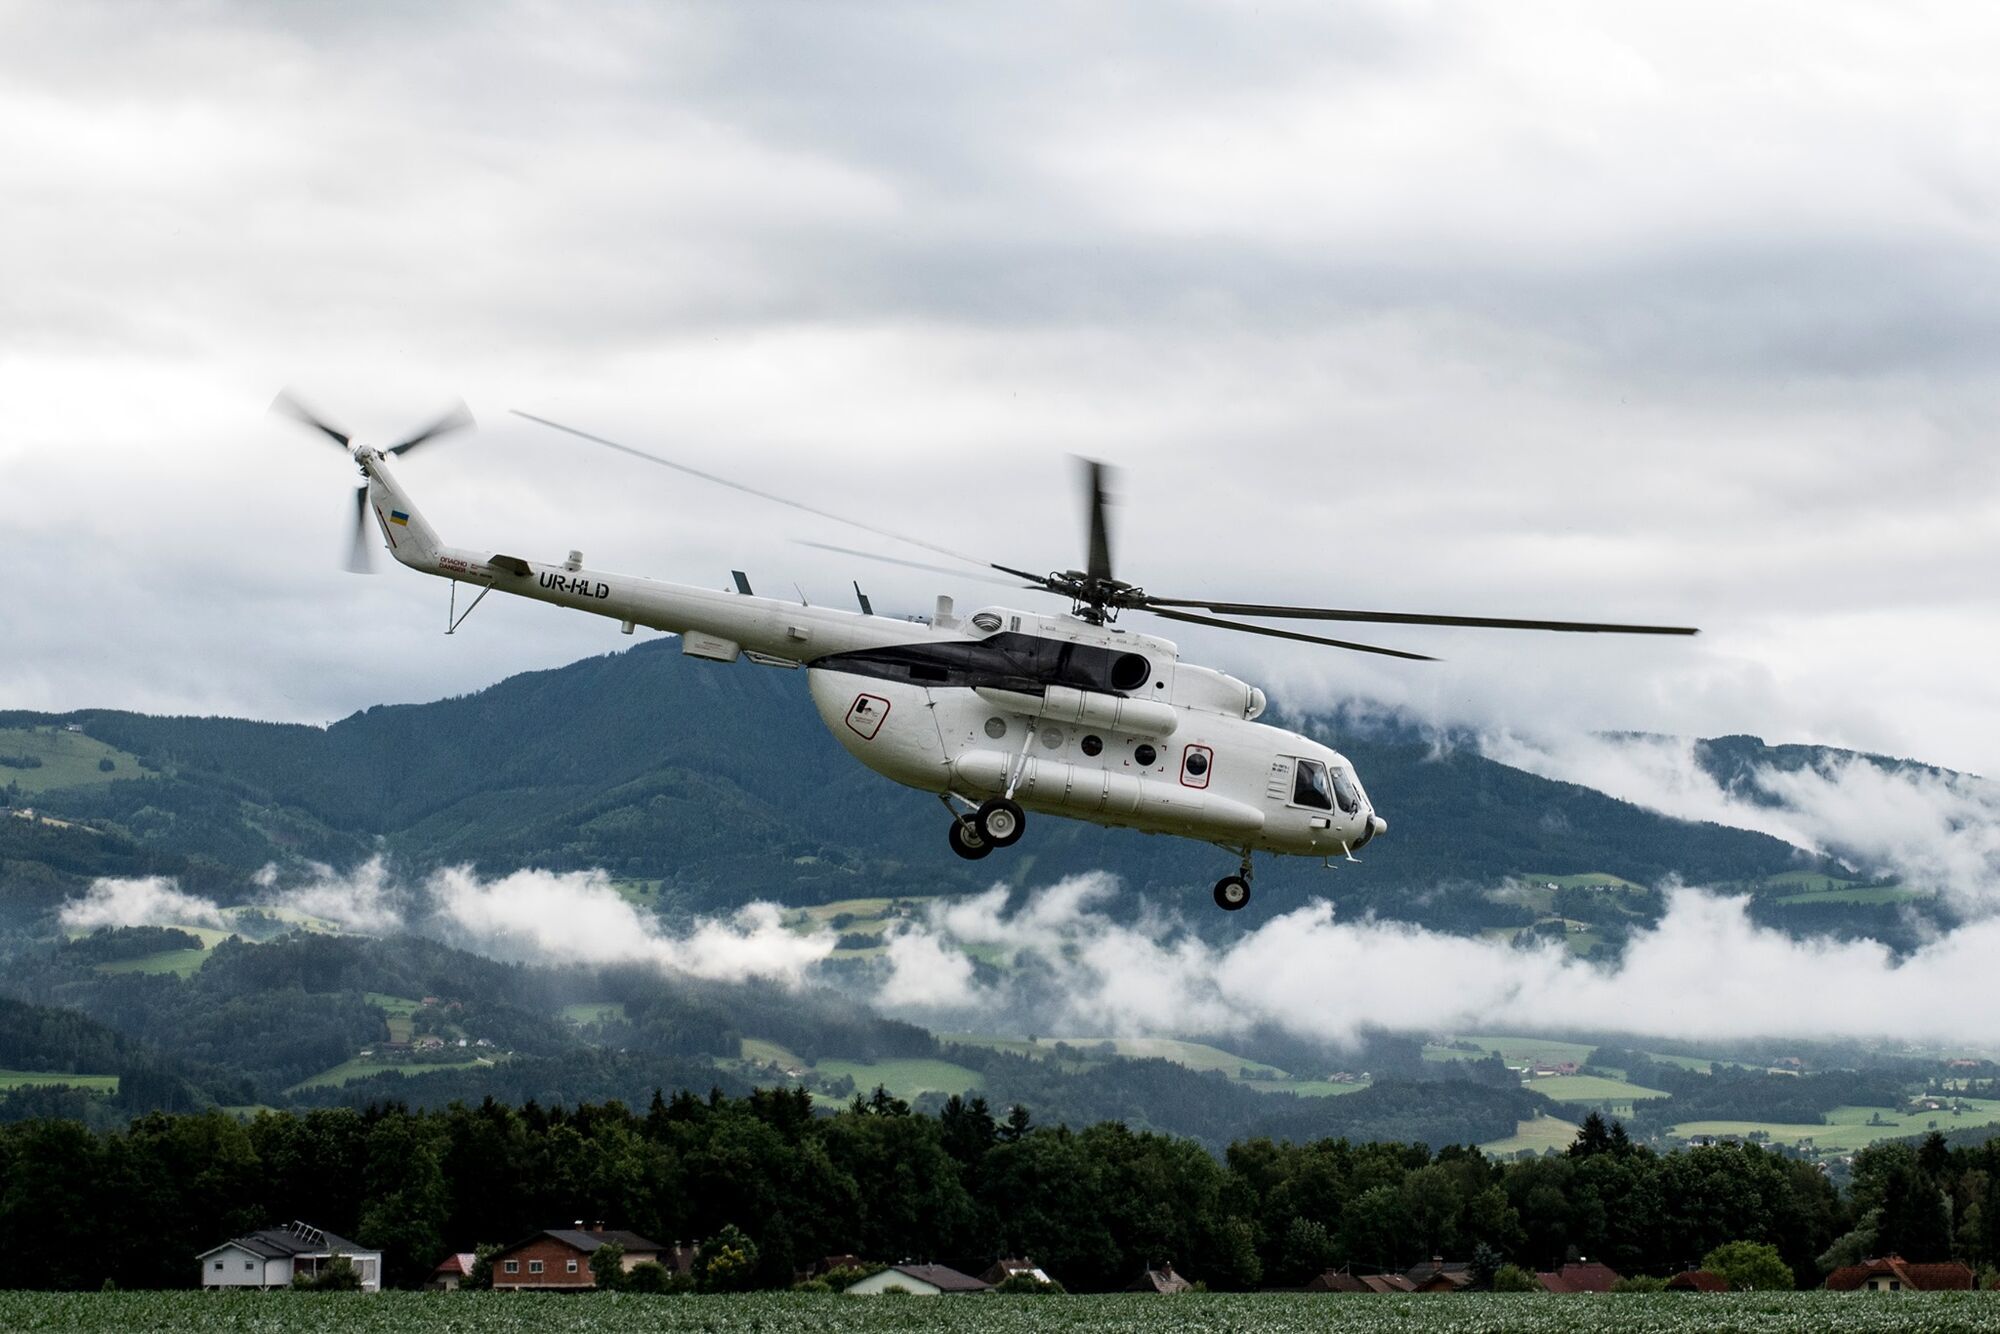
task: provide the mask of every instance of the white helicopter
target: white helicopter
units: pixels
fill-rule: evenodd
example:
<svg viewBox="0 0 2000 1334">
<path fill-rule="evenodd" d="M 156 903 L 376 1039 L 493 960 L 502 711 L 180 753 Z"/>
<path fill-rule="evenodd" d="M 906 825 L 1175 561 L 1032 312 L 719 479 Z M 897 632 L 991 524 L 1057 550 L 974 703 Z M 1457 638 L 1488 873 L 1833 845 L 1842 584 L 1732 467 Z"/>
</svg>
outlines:
<svg viewBox="0 0 2000 1334">
<path fill-rule="evenodd" d="M 961 619 L 945 596 L 928 622 L 876 615 L 856 584 L 859 613 L 756 596 L 740 571 L 730 592 L 585 569 L 579 552 L 554 565 L 492 550 L 446 546 L 393 475 L 389 460 L 473 421 L 462 406 L 397 445 L 373 448 L 328 425 L 285 393 L 271 407 L 324 433 L 350 455 L 367 481 L 357 490 L 352 569 L 367 570 L 366 518 L 371 513 L 397 562 L 454 582 L 449 632 L 492 590 L 535 599 L 615 619 L 627 635 L 640 625 L 680 635 L 685 655 L 805 669 L 813 702 L 828 729 L 861 763 L 898 783 L 937 795 L 949 809 L 948 844 L 961 858 L 980 859 L 1023 838 L 1028 811 L 1210 842 L 1240 856 L 1239 868 L 1214 884 L 1215 904 L 1233 912 L 1250 900 L 1253 853 L 1346 858 L 1388 829 L 1344 756 L 1301 733 L 1258 722 L 1265 693 L 1220 671 L 1182 661 L 1174 642 L 1115 625 L 1119 613 L 1134 610 L 1177 621 L 1420 661 L 1429 656 L 1243 622 L 1228 617 L 1690 636 L 1693 628 L 1362 611 L 1158 597 L 1113 576 L 1102 464 L 1087 463 L 1088 553 L 1084 569 L 1041 574 L 988 562 L 833 514 L 526 413 L 516 415 L 619 452 L 960 560 L 1068 599 L 1068 615 L 986 606 Z M 459 582 L 480 589 L 463 615 L 455 609 Z M 826 549 L 871 559 L 891 559 L 835 546 Z M 892 561 L 957 576 L 943 567 Z"/>
</svg>

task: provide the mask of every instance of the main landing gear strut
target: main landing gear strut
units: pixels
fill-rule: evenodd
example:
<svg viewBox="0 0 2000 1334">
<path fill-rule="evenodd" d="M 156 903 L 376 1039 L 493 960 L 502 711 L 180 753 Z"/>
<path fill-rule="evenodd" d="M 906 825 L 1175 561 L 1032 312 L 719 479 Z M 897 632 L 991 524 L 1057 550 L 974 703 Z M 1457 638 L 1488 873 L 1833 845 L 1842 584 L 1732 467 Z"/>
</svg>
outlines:
<svg viewBox="0 0 2000 1334">
<path fill-rule="evenodd" d="M 1025 814 L 1018 804 L 1006 797 L 996 797 L 985 801 L 969 811 L 955 812 L 948 833 L 949 845 L 958 856 L 970 860 L 977 860 L 989 855 L 994 848 L 1008 847 L 1019 841 L 1025 829 Z M 951 798 L 941 797 L 950 809 Z"/>
<path fill-rule="evenodd" d="M 1221 878 L 1214 887 L 1213 895 L 1216 905 L 1226 911 L 1236 911 L 1247 905 L 1251 896 L 1252 862 L 1247 849 L 1243 854 L 1239 873 Z"/>
</svg>

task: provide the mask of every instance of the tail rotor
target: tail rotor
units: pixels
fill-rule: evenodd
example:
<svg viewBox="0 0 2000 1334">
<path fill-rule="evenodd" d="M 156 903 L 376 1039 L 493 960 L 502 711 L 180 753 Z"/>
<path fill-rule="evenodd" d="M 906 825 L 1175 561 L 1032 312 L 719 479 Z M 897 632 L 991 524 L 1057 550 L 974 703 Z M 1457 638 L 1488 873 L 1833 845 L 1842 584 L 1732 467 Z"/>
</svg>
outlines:
<svg viewBox="0 0 2000 1334">
<path fill-rule="evenodd" d="M 305 405 L 288 389 L 277 394 L 270 408 L 271 413 L 290 418 L 321 433 L 362 465 L 364 476 L 368 470 L 364 455 L 401 456 L 441 436 L 476 425 L 475 419 L 462 400 L 418 431 L 395 444 L 377 450 L 354 441 L 351 435 L 338 429 Z M 344 566 L 349 572 L 362 574 L 373 573 L 373 545 L 368 539 L 369 487 L 364 483 L 355 490 L 350 546 Z"/>
</svg>

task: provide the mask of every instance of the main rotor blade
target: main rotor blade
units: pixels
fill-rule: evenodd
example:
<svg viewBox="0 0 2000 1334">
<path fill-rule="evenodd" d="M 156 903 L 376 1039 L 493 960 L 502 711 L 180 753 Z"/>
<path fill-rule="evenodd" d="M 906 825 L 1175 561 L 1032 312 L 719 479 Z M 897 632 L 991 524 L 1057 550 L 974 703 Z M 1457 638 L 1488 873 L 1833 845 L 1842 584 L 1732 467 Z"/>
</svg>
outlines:
<svg viewBox="0 0 2000 1334">
<path fill-rule="evenodd" d="M 553 429 L 622 453 L 725 487 L 886 538 L 922 548 L 972 565 L 1014 573 L 1006 568 L 925 540 L 894 532 L 704 471 L 624 444 L 517 409 L 509 409 L 513 414 Z"/>
<path fill-rule="evenodd" d="M 450 410 L 414 435 L 397 444 L 388 447 L 384 452 L 390 455 L 401 455 L 438 436 L 474 425 L 475 421 L 467 405 L 461 400 Z"/>
<path fill-rule="evenodd" d="M 1108 468 L 1097 460 L 1081 460 L 1085 465 L 1085 480 L 1089 504 L 1086 574 L 1093 580 L 1109 581 L 1113 576 L 1107 522 L 1104 483 Z"/>
<path fill-rule="evenodd" d="M 325 434 L 344 450 L 349 447 L 350 437 L 331 426 L 301 403 L 289 390 L 281 390 L 270 405 L 269 411 L 290 417 Z"/>
<path fill-rule="evenodd" d="M 1290 631 L 1166 609 L 1148 604 L 1139 608 L 1164 618 L 1272 637 L 1416 661 L 1439 661 L 1433 656 L 1311 635 Z"/>
<path fill-rule="evenodd" d="M 355 489 L 355 505 L 351 547 L 346 567 L 349 572 L 361 574 L 373 573 L 372 549 L 367 540 L 366 526 L 369 504 L 368 488 L 364 485 Z"/>
<path fill-rule="evenodd" d="M 929 572 L 952 578 L 992 584 L 1010 588 L 1027 587 L 1039 590 L 1039 585 L 1017 585 L 1013 581 L 998 579 L 988 575 L 958 570 L 938 565 L 885 556 L 842 546 L 804 539 L 791 539 L 795 544 L 866 560 Z"/>
<path fill-rule="evenodd" d="M 1157 598 L 1148 596 L 1143 605 L 1149 609 L 1168 607 L 1192 607 L 1229 615 L 1354 622 L 1591 633 L 1607 633 L 1690 636 L 1700 633 L 1697 628 L 1610 623 L 1576 622 L 1537 619 L 1460 616 L 1297 607 L 1277 604 L 1257 604 Z"/>
</svg>

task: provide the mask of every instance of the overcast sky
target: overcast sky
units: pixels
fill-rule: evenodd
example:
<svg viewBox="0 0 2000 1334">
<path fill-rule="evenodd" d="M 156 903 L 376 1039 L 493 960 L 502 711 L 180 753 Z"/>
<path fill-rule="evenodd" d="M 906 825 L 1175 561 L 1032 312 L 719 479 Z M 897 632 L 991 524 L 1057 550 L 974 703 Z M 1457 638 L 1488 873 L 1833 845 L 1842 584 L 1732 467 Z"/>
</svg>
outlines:
<svg viewBox="0 0 2000 1334">
<path fill-rule="evenodd" d="M 488 605 L 446 639 L 446 585 L 393 568 L 369 580 L 339 570 L 353 468 L 321 439 L 264 412 L 286 384 L 362 437 L 387 442 L 463 395 L 482 427 L 410 458 L 402 475 L 446 540 L 719 586 L 740 567 L 764 590 L 850 604 L 849 578 L 897 611 L 1009 594 L 801 548 L 795 537 L 862 545 L 842 529 L 598 451 L 506 414 L 517 406 L 1009 563 L 1067 568 L 1083 554 L 1071 453 L 1121 464 L 1117 572 L 1157 592 L 1448 612 L 1650 620 L 1703 626 L 1693 643 L 1381 629 L 1375 641 L 1444 654 L 1446 664 L 1405 664 L 1188 631 L 1182 648 L 1308 706 L 1355 695 L 1523 735 L 1600 728 L 1828 741 L 2000 774 L 2000 491 L 1993 366 L 2000 349 L 2000 17 L 1967 5 L 851 5 L 57 5 L 0 3 L 0 621 L 0 708 L 123 707 L 327 721 L 374 702 L 427 699 L 624 645 L 613 624 L 530 604 Z"/>
</svg>

